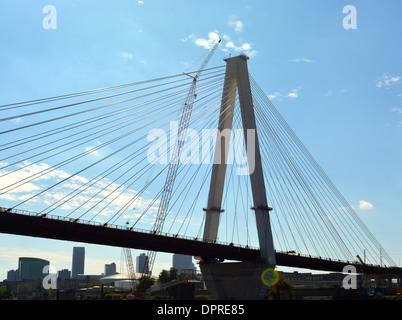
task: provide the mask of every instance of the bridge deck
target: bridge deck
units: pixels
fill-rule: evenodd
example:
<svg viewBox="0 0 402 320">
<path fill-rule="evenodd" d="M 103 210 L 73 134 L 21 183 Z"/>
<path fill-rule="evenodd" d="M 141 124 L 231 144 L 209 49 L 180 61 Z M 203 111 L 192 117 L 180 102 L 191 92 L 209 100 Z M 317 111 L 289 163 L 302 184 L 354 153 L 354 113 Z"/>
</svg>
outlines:
<svg viewBox="0 0 402 320">
<path fill-rule="evenodd" d="M 10 212 L 0 209 L 0 233 L 44 238 L 111 246 L 180 254 L 237 261 L 251 261 L 259 259 L 260 254 L 258 249 L 226 244 L 205 242 L 196 239 L 150 233 L 146 231 L 130 230 L 128 228 L 112 226 L 104 226 L 97 224 L 89 224 L 60 217 L 48 217 Z M 402 268 L 387 268 L 369 265 L 364 266 L 355 262 L 336 261 L 291 254 L 276 252 L 277 265 L 282 266 L 334 272 L 342 272 L 345 265 L 354 265 L 359 272 L 377 274 L 402 274 Z"/>
</svg>

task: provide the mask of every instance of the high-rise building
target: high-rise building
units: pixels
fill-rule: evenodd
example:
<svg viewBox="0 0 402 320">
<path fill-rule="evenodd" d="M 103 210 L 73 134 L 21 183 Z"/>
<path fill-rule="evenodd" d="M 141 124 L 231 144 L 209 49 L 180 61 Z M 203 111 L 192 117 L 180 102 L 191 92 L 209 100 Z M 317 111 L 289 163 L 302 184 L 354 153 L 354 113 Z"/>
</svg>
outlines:
<svg viewBox="0 0 402 320">
<path fill-rule="evenodd" d="M 69 279 L 71 278 L 71 271 L 67 269 L 62 269 L 64 270 L 58 271 L 58 278 L 62 280 Z"/>
<path fill-rule="evenodd" d="M 179 254 L 174 254 L 173 257 L 173 268 L 176 268 L 178 271 L 178 276 L 182 273 L 191 273 L 196 271 L 196 269 L 192 261 L 192 256 L 183 255 Z"/>
<path fill-rule="evenodd" d="M 83 247 L 74 247 L 73 250 L 72 267 L 72 271 L 71 278 L 73 279 L 77 279 L 79 274 L 84 274 L 85 256 L 85 248 Z"/>
<path fill-rule="evenodd" d="M 35 258 L 25 257 L 21 257 L 19 258 L 18 269 L 18 279 L 21 280 L 29 280 L 33 281 L 42 280 L 49 273 L 43 273 L 43 270 L 45 266 L 49 266 L 49 261 L 41 259 Z"/>
<path fill-rule="evenodd" d="M 139 273 L 149 274 L 150 273 L 149 268 L 149 257 L 143 253 L 136 257 L 136 272 Z"/>
<path fill-rule="evenodd" d="M 117 274 L 116 269 L 116 264 L 114 263 L 110 263 L 112 264 L 105 264 L 105 270 L 104 274 L 105 276 L 109 276 Z"/>
<path fill-rule="evenodd" d="M 18 270 L 9 270 L 7 273 L 7 281 L 14 281 L 18 280 Z"/>
</svg>

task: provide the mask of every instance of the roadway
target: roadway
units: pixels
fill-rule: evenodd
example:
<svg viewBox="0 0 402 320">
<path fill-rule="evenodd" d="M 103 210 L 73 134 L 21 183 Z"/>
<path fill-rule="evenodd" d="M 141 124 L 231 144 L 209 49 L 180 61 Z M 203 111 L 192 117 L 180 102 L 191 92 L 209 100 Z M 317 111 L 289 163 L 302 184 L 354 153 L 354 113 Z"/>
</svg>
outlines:
<svg viewBox="0 0 402 320">
<path fill-rule="evenodd" d="M 24 236 L 45 238 L 76 242 L 80 242 L 117 247 L 123 247 L 135 249 L 188 255 L 202 257 L 203 260 L 210 259 L 237 261 L 254 261 L 259 259 L 259 249 L 242 246 L 206 242 L 194 238 L 163 234 L 154 234 L 144 230 L 140 231 L 119 226 L 111 226 L 83 222 L 56 216 L 43 216 L 30 213 L 26 214 L 16 213 L 0 207 L 0 233 L 19 235 Z M 350 262 L 329 260 L 289 253 L 276 252 L 277 265 L 282 266 L 332 272 L 342 272 L 345 265 L 354 265 L 359 273 L 401 275 L 402 269 L 394 267 L 384 267 L 369 265 L 363 265 L 355 261 Z"/>
</svg>

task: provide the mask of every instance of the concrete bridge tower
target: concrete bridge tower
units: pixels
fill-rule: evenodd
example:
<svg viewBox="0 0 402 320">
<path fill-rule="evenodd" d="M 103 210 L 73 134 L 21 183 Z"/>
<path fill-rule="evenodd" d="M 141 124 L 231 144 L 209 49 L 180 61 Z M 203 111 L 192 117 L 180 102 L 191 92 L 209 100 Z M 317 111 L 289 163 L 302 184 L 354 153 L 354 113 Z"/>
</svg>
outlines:
<svg viewBox="0 0 402 320">
<path fill-rule="evenodd" d="M 249 299 L 254 300 L 261 298 L 265 288 L 261 280 L 261 274 L 268 268 L 275 268 L 276 262 L 269 213 L 272 209 L 268 207 L 257 131 L 248 70 L 247 62 L 249 58 L 245 55 L 226 59 L 227 65 L 219 121 L 219 132 L 232 129 L 232 124 L 237 93 L 239 97 L 247 155 L 249 172 L 254 204 L 253 209 L 255 213 L 261 255 L 259 261 L 247 262 L 223 263 L 205 258 L 200 263 L 200 268 L 212 299 L 229 300 L 227 299 L 245 300 Z M 214 243 L 217 239 L 220 215 L 222 211 L 222 200 L 229 148 L 226 143 L 220 143 L 222 135 L 217 137 L 215 149 L 214 159 L 207 207 L 203 240 Z"/>
</svg>

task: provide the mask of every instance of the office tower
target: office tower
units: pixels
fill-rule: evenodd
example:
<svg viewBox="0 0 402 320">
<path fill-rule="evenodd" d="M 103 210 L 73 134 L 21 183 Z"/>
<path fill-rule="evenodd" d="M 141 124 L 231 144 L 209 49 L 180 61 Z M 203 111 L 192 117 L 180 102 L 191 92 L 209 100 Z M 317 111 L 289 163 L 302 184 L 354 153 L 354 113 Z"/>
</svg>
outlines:
<svg viewBox="0 0 402 320">
<path fill-rule="evenodd" d="M 105 270 L 104 274 L 105 276 L 109 276 L 117 274 L 116 269 L 116 264 L 114 263 L 110 263 L 112 264 L 105 264 Z"/>
<path fill-rule="evenodd" d="M 7 281 L 17 281 L 18 279 L 18 270 L 9 270 L 7 273 Z"/>
<path fill-rule="evenodd" d="M 178 271 L 178 276 L 182 273 L 195 273 L 196 269 L 192 261 L 192 256 L 183 255 L 179 254 L 174 254 L 173 257 L 173 268 L 176 268 Z"/>
<path fill-rule="evenodd" d="M 58 278 L 61 280 L 70 279 L 71 277 L 71 271 L 68 270 L 68 269 L 64 269 L 60 271 L 58 271 Z"/>
<path fill-rule="evenodd" d="M 43 273 L 43 270 L 45 266 L 49 266 L 49 261 L 41 259 L 35 258 L 24 257 L 20 257 L 19 259 L 18 268 L 18 279 L 21 280 L 29 280 L 33 281 L 42 280 L 49 273 Z"/>
<path fill-rule="evenodd" d="M 71 278 L 73 279 L 77 279 L 79 274 L 84 274 L 85 254 L 85 248 L 83 247 L 74 247 L 73 250 L 72 269 L 72 273 Z"/>
<path fill-rule="evenodd" d="M 150 273 L 149 268 L 149 258 L 143 253 L 136 257 L 136 272 L 139 273 L 149 274 Z"/>
</svg>

